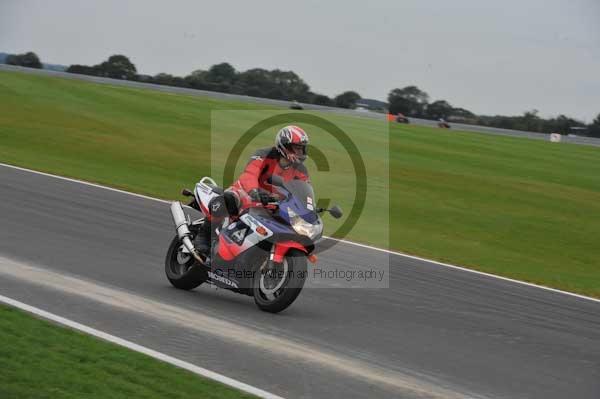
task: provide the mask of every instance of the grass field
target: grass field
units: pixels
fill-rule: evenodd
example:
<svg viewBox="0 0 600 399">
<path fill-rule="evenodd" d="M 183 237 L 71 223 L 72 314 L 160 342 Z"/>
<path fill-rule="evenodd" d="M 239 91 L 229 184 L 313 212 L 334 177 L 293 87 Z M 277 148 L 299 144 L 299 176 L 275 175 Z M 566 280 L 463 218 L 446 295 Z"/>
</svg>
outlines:
<svg viewBox="0 0 600 399">
<path fill-rule="evenodd" d="M 30 316 L 20 311 L 0 305 L 0 399 L 35 398 L 112 398 L 208 398 L 219 399 L 254 398 L 218 383 L 208 380 L 186 371 L 143 355 Z"/>
<path fill-rule="evenodd" d="M 501 275 L 599 297 L 600 291 L 600 148 L 589 147 L 394 124 L 390 126 L 388 141 L 385 122 L 341 116 L 326 116 L 349 133 L 366 161 L 370 182 L 366 209 L 348 238 Z M 177 198 L 180 187 L 191 186 L 201 175 L 210 174 L 210 151 L 231 140 L 228 131 L 268 112 L 260 105 L 231 102 L 8 72 L 0 72 L 0 161 L 8 163 L 92 181 L 167 199 Z M 314 174 L 316 193 L 335 200 L 348 210 L 354 192 L 348 160 L 341 155 L 330 158 L 331 172 Z M 246 110 L 213 127 L 216 139 L 211 144 L 211 110 Z M 318 131 L 310 131 L 313 142 L 326 149 L 333 144 Z M 270 131 L 256 141 L 266 145 Z M 338 225 L 328 218 L 329 232 Z"/>
</svg>

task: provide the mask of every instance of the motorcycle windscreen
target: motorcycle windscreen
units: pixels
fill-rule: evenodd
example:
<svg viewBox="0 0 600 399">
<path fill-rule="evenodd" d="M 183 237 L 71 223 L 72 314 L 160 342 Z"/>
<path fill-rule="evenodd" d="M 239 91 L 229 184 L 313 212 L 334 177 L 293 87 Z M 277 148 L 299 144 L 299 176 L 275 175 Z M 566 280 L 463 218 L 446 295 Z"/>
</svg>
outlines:
<svg viewBox="0 0 600 399">
<path fill-rule="evenodd" d="M 291 207 L 293 211 L 307 221 L 311 223 L 315 222 L 319 218 L 315 211 L 316 209 L 316 202 L 312 186 L 307 182 L 297 179 L 284 182 L 284 189 L 288 194 L 283 204 Z"/>
</svg>

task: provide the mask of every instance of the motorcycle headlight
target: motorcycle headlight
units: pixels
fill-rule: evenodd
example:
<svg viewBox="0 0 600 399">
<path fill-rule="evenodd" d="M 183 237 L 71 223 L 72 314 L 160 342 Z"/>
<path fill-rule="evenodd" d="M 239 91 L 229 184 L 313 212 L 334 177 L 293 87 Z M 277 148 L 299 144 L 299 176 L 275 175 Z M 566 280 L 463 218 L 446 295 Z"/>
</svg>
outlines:
<svg viewBox="0 0 600 399">
<path fill-rule="evenodd" d="M 288 208 L 288 214 L 290 217 L 290 223 L 292 227 L 298 234 L 306 236 L 313 239 L 322 233 L 323 226 L 321 222 L 315 224 L 307 222 L 301 217 L 295 213 L 292 209 Z"/>
</svg>

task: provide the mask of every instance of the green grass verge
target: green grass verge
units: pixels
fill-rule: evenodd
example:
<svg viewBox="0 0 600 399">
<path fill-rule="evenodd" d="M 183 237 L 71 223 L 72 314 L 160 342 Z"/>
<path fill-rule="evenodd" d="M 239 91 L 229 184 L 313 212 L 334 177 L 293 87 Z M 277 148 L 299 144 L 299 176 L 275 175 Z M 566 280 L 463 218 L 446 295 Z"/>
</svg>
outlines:
<svg viewBox="0 0 600 399">
<path fill-rule="evenodd" d="M 366 209 L 348 238 L 505 276 L 598 297 L 600 293 L 600 153 L 598 148 L 395 124 L 391 125 L 389 144 L 381 133 L 385 122 L 341 116 L 327 116 L 350 134 L 366 159 L 370 183 Z M 167 199 L 177 198 L 181 187 L 190 186 L 202 175 L 210 173 L 210 111 L 234 109 L 252 111 L 218 126 L 215 147 L 231 139 L 228 132 L 246 123 L 245 116 L 259 116 L 266 108 L 259 105 L 231 102 L 8 72 L 0 72 L 0 161 L 92 181 Z M 343 156 L 334 154 L 330 160 L 331 173 L 316 173 L 314 180 L 317 194 L 334 199 L 349 210 L 353 196 L 352 170 Z M 326 149 L 334 144 L 318 131 L 310 130 L 315 143 Z M 271 140 L 271 131 L 257 141 L 264 143 Z M 329 218 L 329 232 L 338 225 Z M 390 177 L 385 174 L 389 155 Z M 388 230 L 388 199 L 391 206 Z"/>
<path fill-rule="evenodd" d="M 211 398 L 218 399 L 241 398 L 255 398 L 219 383 L 205 379 L 187 371 L 138 353 L 66 328 L 60 327 L 15 309 L 0 305 L 0 399 L 37 398 L 113 398 Z"/>
</svg>

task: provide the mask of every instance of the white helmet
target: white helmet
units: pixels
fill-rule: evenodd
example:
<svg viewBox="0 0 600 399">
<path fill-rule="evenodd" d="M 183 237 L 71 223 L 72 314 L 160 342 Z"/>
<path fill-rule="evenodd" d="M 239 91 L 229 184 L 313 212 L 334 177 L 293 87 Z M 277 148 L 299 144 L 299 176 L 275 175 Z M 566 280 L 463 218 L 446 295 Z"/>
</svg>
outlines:
<svg viewBox="0 0 600 399">
<path fill-rule="evenodd" d="M 297 126 L 290 125 L 283 128 L 276 134 L 276 147 L 278 151 L 284 158 L 293 163 L 303 162 L 307 156 L 307 146 L 309 142 L 309 138 L 307 134 L 304 130 Z"/>
</svg>

